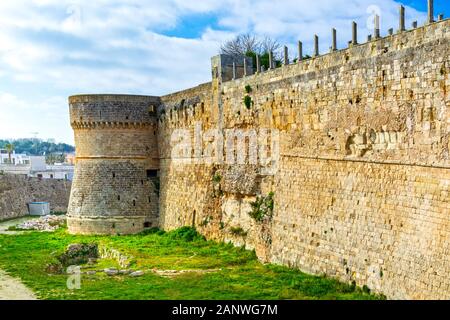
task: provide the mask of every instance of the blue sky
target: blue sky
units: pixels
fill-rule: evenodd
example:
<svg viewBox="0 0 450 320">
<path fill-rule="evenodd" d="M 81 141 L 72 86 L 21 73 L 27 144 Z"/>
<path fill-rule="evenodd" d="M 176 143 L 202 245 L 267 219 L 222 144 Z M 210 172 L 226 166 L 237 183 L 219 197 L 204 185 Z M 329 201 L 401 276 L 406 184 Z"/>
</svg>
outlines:
<svg viewBox="0 0 450 320">
<path fill-rule="evenodd" d="M 397 28 L 397 13 L 400 2 L 407 7 L 407 26 L 415 19 L 422 25 L 425 21 L 427 0 L 315 0 L 222 0 L 187 1 L 183 0 L 0 0 L 0 138 L 13 138 L 37 136 L 41 138 L 73 143 L 73 135 L 69 124 L 67 99 L 69 95 L 83 93 L 118 93 L 160 95 L 190 87 L 210 80 L 210 57 L 218 53 L 220 44 L 240 33 L 251 32 L 261 36 L 268 35 L 291 47 L 293 53 L 296 40 L 303 40 L 306 52 L 311 51 L 313 35 L 319 34 L 321 51 L 326 52 L 330 44 L 332 27 L 337 28 L 339 44 L 342 48 L 350 38 L 350 25 L 353 20 L 358 22 L 361 41 L 371 32 L 371 21 L 374 13 L 380 14 L 383 34 L 391 27 Z M 450 16 L 450 0 L 435 0 L 435 15 L 442 12 Z"/>
</svg>

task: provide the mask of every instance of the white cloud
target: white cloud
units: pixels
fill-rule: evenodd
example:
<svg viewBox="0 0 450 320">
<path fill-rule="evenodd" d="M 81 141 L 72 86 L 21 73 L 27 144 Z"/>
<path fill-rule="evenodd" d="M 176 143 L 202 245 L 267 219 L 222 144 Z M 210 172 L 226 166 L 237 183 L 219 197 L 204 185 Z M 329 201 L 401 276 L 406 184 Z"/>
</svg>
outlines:
<svg viewBox="0 0 450 320">
<path fill-rule="evenodd" d="M 64 129 L 69 121 L 67 113 L 61 111 L 61 106 L 67 103 L 67 98 L 63 97 L 50 97 L 36 103 L 25 98 L 15 96 L 9 93 L 0 92 L 0 136 L 3 138 L 21 138 L 32 137 L 34 133 L 38 133 L 40 137 L 45 139 L 54 138 L 59 141 L 66 141 L 70 142 L 74 139 L 72 132 Z"/>
<path fill-rule="evenodd" d="M 65 96 L 78 93 L 132 93 L 160 95 L 196 85 L 210 80 L 210 58 L 217 53 L 221 43 L 239 33 L 249 31 L 261 35 L 269 35 L 289 44 L 293 51 L 297 40 L 303 40 L 306 50 L 311 50 L 313 34 L 317 33 L 320 37 L 321 52 L 326 52 L 331 41 L 331 27 L 337 27 L 340 46 L 344 46 L 350 38 L 351 20 L 357 21 L 360 27 L 360 42 L 370 31 L 366 25 L 371 13 L 366 11 L 376 1 L 370 0 L 324 0 L 320 1 L 300 0 L 231 0 L 217 1 L 153 0 L 149 1 L 135 0 L 0 0 L 0 136 L 18 136 L 34 131 L 41 132 L 43 136 L 59 138 L 71 143 L 72 136 L 68 121 L 68 108 Z M 194 39 L 164 35 L 164 31 L 174 28 L 185 19 L 198 19 L 205 15 L 217 17 L 218 25 L 206 23 L 200 36 Z M 397 27 L 398 3 L 392 0 L 380 0 L 375 3 L 380 9 L 383 34 L 390 27 Z M 425 15 L 407 7 L 408 24 L 413 18 L 423 22 Z M 26 109 L 26 114 L 19 112 Z"/>
</svg>

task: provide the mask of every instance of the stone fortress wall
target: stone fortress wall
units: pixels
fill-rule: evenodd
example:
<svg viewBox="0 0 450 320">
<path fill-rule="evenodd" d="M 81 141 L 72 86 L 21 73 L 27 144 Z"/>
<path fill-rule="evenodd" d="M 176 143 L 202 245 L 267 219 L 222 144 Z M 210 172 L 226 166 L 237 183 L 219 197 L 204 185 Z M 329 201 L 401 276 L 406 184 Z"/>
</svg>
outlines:
<svg viewBox="0 0 450 320">
<path fill-rule="evenodd" d="M 141 211 L 153 216 L 161 228 L 168 230 L 191 224 L 208 238 L 232 242 L 254 250 L 262 261 L 283 264 L 316 274 L 326 274 L 386 294 L 389 298 L 410 299 L 450 298 L 450 189 L 450 20 L 444 20 L 359 44 L 353 43 L 346 49 L 231 81 L 217 59 L 213 59 L 213 81 L 188 90 L 161 97 L 158 105 L 156 139 L 151 143 L 158 148 L 160 186 L 157 212 L 144 207 Z M 267 131 L 274 133 L 267 141 L 268 148 L 278 145 L 279 156 L 275 170 L 269 171 L 261 164 L 231 164 L 226 161 L 207 161 L 205 154 L 217 136 L 236 129 L 261 135 Z M 106 176 L 99 176 L 96 183 L 104 187 L 92 201 L 89 213 L 110 205 L 110 194 L 105 191 L 112 171 L 108 163 L 90 170 L 89 175 L 104 171 Z M 249 216 L 254 200 L 272 192 L 274 196 L 273 218 L 259 222 Z M 91 127 L 86 134 L 86 144 L 108 144 L 110 148 L 123 155 L 129 154 L 115 148 L 114 137 L 98 136 Z M 78 154 L 75 182 L 81 193 L 92 178 L 82 175 L 85 157 Z M 177 153 L 177 131 L 192 137 L 189 152 Z M 118 145 L 140 141 L 142 149 L 148 139 L 148 132 L 139 137 L 131 135 L 128 127 Z M 82 207 L 74 188 L 71 213 Z M 240 156 L 252 142 L 249 136 L 242 149 L 238 147 L 234 154 Z M 153 191 L 133 187 L 129 192 L 148 195 Z M 117 209 L 113 214 L 120 215 L 128 210 L 126 205 Z M 79 219 L 92 226 L 84 217 L 90 214 L 79 213 Z M 128 182 L 135 186 L 140 184 L 130 175 Z M 271 161 L 276 157 L 273 147 Z M 77 233 L 77 226 L 70 230 Z"/>
<path fill-rule="evenodd" d="M 28 214 L 27 203 L 31 202 L 42 201 L 49 202 L 51 211 L 54 212 L 66 212 L 69 201 L 71 186 L 71 182 L 64 180 L 30 178 L 25 175 L 9 174 L 0 174 L 0 221 L 24 216 Z"/>
</svg>

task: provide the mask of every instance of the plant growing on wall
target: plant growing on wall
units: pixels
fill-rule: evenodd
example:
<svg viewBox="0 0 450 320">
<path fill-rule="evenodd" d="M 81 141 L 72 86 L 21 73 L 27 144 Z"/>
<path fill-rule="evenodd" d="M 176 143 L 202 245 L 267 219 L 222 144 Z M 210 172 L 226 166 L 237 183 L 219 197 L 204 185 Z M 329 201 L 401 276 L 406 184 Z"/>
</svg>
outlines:
<svg viewBox="0 0 450 320">
<path fill-rule="evenodd" d="M 259 222 L 261 222 L 266 219 L 266 218 L 271 219 L 273 215 L 274 203 L 274 193 L 270 192 L 266 197 L 262 196 L 261 197 L 257 197 L 256 201 L 251 203 L 252 210 L 249 214 L 252 218 Z"/>
<path fill-rule="evenodd" d="M 253 101 L 252 103 L 252 98 L 250 96 L 246 95 L 245 97 L 244 95 L 244 104 L 248 110 L 249 109 L 250 109 L 252 105 Z"/>
<path fill-rule="evenodd" d="M 231 227 L 230 229 L 230 233 L 236 236 L 240 236 L 245 237 L 247 234 L 242 227 Z"/>
<path fill-rule="evenodd" d="M 221 175 L 217 173 L 213 176 L 213 182 L 218 183 L 220 183 L 222 179 Z"/>
</svg>

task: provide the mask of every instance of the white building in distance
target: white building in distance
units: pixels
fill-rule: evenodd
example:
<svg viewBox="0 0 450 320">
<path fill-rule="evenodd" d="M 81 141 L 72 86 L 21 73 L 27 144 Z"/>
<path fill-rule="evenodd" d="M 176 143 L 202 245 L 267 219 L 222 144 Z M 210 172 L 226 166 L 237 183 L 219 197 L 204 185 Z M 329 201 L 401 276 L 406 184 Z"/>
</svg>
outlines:
<svg viewBox="0 0 450 320">
<path fill-rule="evenodd" d="M 33 177 L 45 179 L 52 179 L 71 180 L 73 179 L 74 167 L 73 165 L 59 164 L 51 165 L 47 165 L 45 156 L 30 156 L 22 154 L 11 153 L 11 164 L 10 161 L 10 157 L 7 151 L 2 149 L 0 152 L 0 172 L 12 174 L 21 174 L 26 175 L 29 177 Z"/>
</svg>

